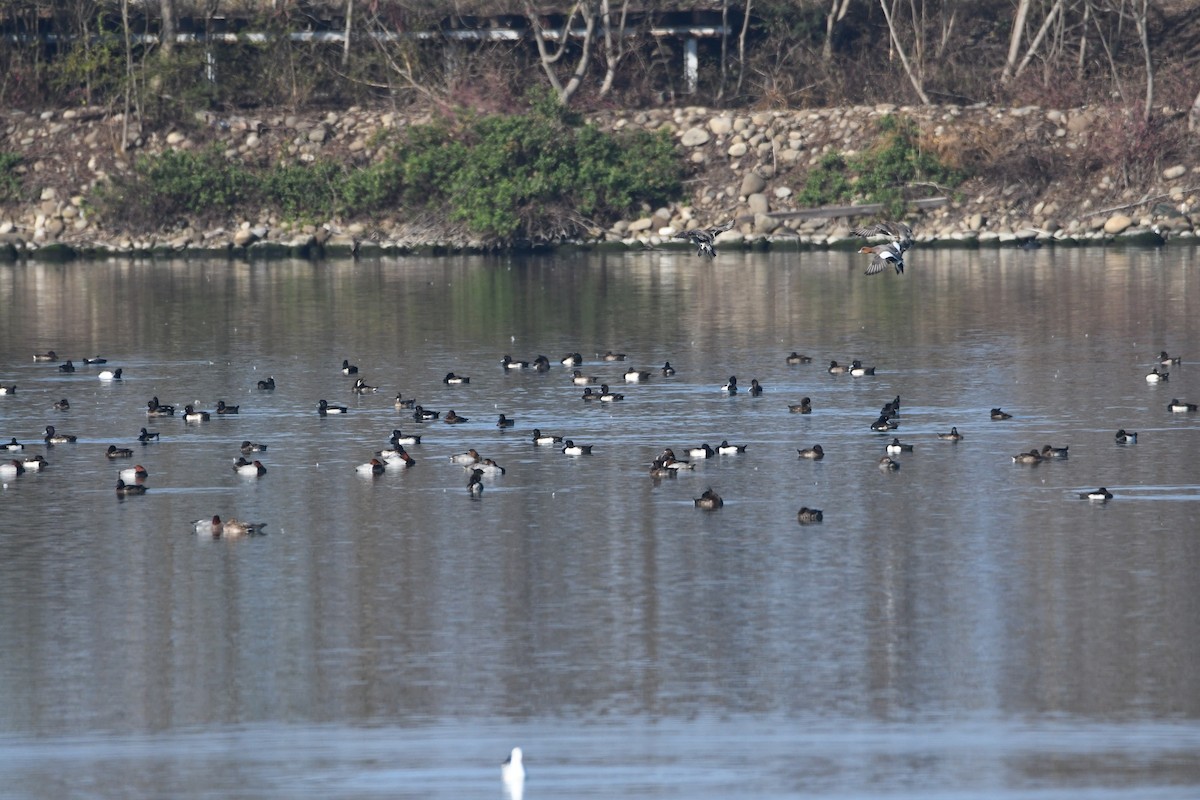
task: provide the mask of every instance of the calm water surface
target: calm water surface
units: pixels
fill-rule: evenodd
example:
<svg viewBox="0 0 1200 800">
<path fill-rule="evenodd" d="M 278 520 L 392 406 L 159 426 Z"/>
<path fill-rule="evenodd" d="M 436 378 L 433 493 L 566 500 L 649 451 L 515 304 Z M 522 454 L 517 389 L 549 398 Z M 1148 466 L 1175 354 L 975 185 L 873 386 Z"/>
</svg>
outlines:
<svg viewBox="0 0 1200 800">
<path fill-rule="evenodd" d="M 519 743 L 530 773 L 524 797 L 762 798 L 777 797 L 1196 798 L 1200 778 L 1200 419 L 1165 410 L 1172 397 L 1200 403 L 1200 256 L 1190 247 L 1158 250 L 913 251 L 908 275 L 864 278 L 860 257 L 839 253 L 721 254 L 713 264 L 683 253 L 309 263 L 141 262 L 0 266 L 0 384 L 19 387 L 0 399 L 0 441 L 15 437 L 52 464 L 44 472 L 5 479 L 0 514 L 0 797 L 499 798 L 498 762 Z M 744 455 L 713 458 L 674 479 L 652 482 L 645 469 L 657 452 L 725 440 L 749 446 Z M 413 468 L 372 478 L 355 473 L 397 426 L 423 436 Z M 881 404 L 902 397 L 899 437 L 915 446 L 892 474 L 875 466 L 889 437 L 868 430 Z M 130 446 L 150 474 L 148 495 L 117 500 L 106 445 Z M 557 359 L 574 350 L 626 400 L 585 404 Z M 169 404 L 240 404 L 242 413 L 195 426 L 143 414 L 152 395 Z M 190 521 L 216 514 L 268 523 L 266 537 L 217 541 L 195 535 Z M 451 455 L 473 447 L 508 469 L 473 500 Z M 29 357 L 50 349 L 75 360 L 102 354 L 126 379 L 102 384 L 93 366 L 69 375 Z M 391 404 L 396 391 L 471 422 L 418 424 Z M 265 477 L 243 478 L 230 470 L 242 439 L 267 442 Z M 529 443 L 532 427 L 594 445 L 593 456 L 572 458 Z M 1070 447 L 1070 459 L 1028 467 L 1010 456 L 1047 444 Z M 1162 348 L 1186 358 L 1160 386 L 1143 380 Z M 551 357 L 549 373 L 500 369 L 503 354 Z M 824 366 L 857 358 L 878 369 L 874 377 L 829 376 Z M 357 397 L 339 367 L 346 357 L 380 393 Z M 767 387 L 762 397 L 719 393 L 730 374 Z M 80 437 L 76 445 L 42 446 L 45 424 Z M 717 513 L 692 507 L 708 486 L 727 501 Z M 1078 500 L 1078 492 L 1105 485 L 1117 496 L 1105 505 Z M 797 525 L 801 505 L 824 509 L 822 525 Z M 318 418 L 318 399 L 349 406 L 346 416 Z M 622 381 L 629 365 L 655 371 L 646 385 Z M 802 462 L 795 449 L 820 443 L 826 459 Z M 1117 427 L 1140 432 L 1137 446 L 1114 445 Z M 162 432 L 160 443 L 137 444 L 141 425 Z M 812 397 L 812 415 L 787 413 L 802 395 Z M 792 349 L 814 356 L 812 365 L 785 365 Z M 956 445 L 935 438 L 953 425 L 966 437 Z M 444 386 L 447 371 L 470 376 L 470 385 Z M 600 361 L 606 350 L 629 353 L 627 364 Z M 512 431 L 495 429 L 500 412 L 518 420 Z M 992 406 L 1015 416 L 993 423 Z M 277 391 L 254 390 L 269 375 Z"/>
</svg>

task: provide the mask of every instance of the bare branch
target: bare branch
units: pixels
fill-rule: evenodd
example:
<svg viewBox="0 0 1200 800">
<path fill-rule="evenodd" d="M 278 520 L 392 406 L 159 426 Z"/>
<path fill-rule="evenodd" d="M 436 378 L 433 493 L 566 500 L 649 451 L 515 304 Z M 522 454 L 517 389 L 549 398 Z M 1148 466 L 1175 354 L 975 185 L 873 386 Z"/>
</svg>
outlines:
<svg viewBox="0 0 1200 800">
<path fill-rule="evenodd" d="M 892 43 L 899 57 L 903 67 L 923 105 L 930 105 L 930 101 L 922 86 L 922 82 L 914 72 L 903 47 L 900 42 L 893 19 L 887 4 L 887 0 L 880 0 Z"/>
</svg>

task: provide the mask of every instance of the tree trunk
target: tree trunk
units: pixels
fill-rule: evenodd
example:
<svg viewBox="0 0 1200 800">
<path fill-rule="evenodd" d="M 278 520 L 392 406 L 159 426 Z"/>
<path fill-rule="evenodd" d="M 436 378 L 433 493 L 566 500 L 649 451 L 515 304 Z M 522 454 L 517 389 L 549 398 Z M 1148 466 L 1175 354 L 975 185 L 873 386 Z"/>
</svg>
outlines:
<svg viewBox="0 0 1200 800">
<path fill-rule="evenodd" d="M 1142 49 L 1145 64 L 1146 78 L 1146 88 L 1143 113 L 1143 120 L 1147 122 L 1150 120 L 1154 101 L 1154 68 L 1151 48 L 1148 35 L 1149 0 L 1140 0 L 1135 13 L 1135 23 Z"/>
<path fill-rule="evenodd" d="M 831 6 L 826 18 L 826 30 L 824 42 L 822 48 L 822 59 L 827 62 L 832 59 L 832 45 L 833 33 L 837 24 L 846 16 L 850 2 L 850 0 L 831 0 Z"/>
<path fill-rule="evenodd" d="M 591 50 L 594 43 L 596 22 L 596 15 L 591 5 L 582 0 L 574 5 L 564 24 L 560 43 L 556 52 L 551 52 L 545 39 L 538 16 L 528 1 L 524 3 L 526 15 L 529 20 L 544 71 L 561 104 L 566 105 L 581 84 L 590 64 Z M 581 56 L 565 87 L 560 81 L 553 65 L 562 58 L 568 46 L 570 26 L 576 14 L 580 14 L 585 19 L 585 30 Z"/>
<path fill-rule="evenodd" d="M 930 105 L 930 101 L 923 88 L 923 83 L 919 77 L 914 71 L 907 57 L 896 30 L 894 22 L 887 4 L 887 0 L 879 0 L 888 27 L 891 40 L 903 67 L 920 100 L 923 105 Z"/>
<path fill-rule="evenodd" d="M 178 32 L 178 20 L 176 6 L 176 0 L 160 0 L 161 28 L 160 42 L 161 56 L 165 61 L 173 58 Z"/>
<path fill-rule="evenodd" d="M 1016 64 L 1030 5 L 1030 0 L 1019 0 L 1011 36 L 1008 54 L 1001 76 L 1002 82 L 1007 82 L 1012 75 L 1012 71 Z"/>
<path fill-rule="evenodd" d="M 342 58 L 342 66 L 345 67 L 349 64 L 351 48 L 352 23 L 354 0 L 346 0 L 346 12 L 345 27 L 344 46 Z"/>
</svg>

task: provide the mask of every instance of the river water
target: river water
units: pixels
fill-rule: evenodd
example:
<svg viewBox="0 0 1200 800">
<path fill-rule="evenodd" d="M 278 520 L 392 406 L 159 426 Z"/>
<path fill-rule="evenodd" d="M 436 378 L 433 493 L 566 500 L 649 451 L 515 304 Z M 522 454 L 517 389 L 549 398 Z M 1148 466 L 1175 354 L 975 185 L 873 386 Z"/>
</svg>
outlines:
<svg viewBox="0 0 1200 800">
<path fill-rule="evenodd" d="M 799 797 L 1194 798 L 1200 781 L 1200 418 L 1166 410 L 1171 399 L 1200 403 L 1200 255 L 1190 249 L 912 250 L 906 275 L 862 276 L 862 257 L 844 253 L 722 253 L 712 263 L 681 252 L 256 263 L 128 261 L 0 265 L 0 385 L 0 442 L 14 437 L 50 466 L 1 481 L 0 535 L 0 798 L 501 798 L 499 763 L 516 744 L 525 750 L 527 799 Z M 413 467 L 373 477 L 356 472 L 397 428 L 422 436 Z M 646 469 L 656 454 L 727 441 L 748 447 L 656 481 Z M 623 402 L 584 402 L 558 359 L 575 350 Z M 144 414 L 150 397 L 212 411 L 219 399 L 241 410 L 198 425 Z M 196 535 L 192 521 L 216 515 L 266 523 L 265 536 L 215 539 Z M 465 469 L 448 458 L 471 447 L 507 469 L 472 498 Z M 392 404 L 397 392 L 469 423 L 418 422 Z M 114 497 L 117 471 L 138 462 L 149 472 L 145 496 Z M 232 471 L 242 440 L 267 443 L 261 478 Z M 579 458 L 530 443 L 533 427 L 595 448 Z M 1069 458 L 1030 466 L 1011 457 L 1046 444 L 1069 448 Z M 1160 349 L 1185 358 L 1164 384 L 1145 381 Z M 903 405 L 893 434 L 870 431 L 881 405 L 899 395 Z M 892 435 L 914 446 L 889 473 L 877 466 Z M 503 355 L 551 358 L 550 371 L 502 369 Z M 829 375 L 829 360 L 874 365 L 874 376 Z M 344 358 L 379 392 L 354 395 Z M 693 507 L 710 486 L 726 501 L 716 512 Z M 823 509 L 823 523 L 798 525 L 800 506 Z M 79 441 L 45 447 L 46 424 Z M 1077 496 L 1103 485 L 1115 495 L 1105 504 Z M 318 416 L 319 399 L 349 408 L 345 415 Z M 135 449 L 131 460 L 105 458 L 108 444 Z M 1139 432 L 1137 445 L 1116 445 L 1117 428 Z M 647 383 L 626 383 L 629 367 L 653 372 Z M 817 443 L 827 455 L 817 462 L 796 455 Z M 138 443 L 142 425 L 162 434 L 160 442 Z M 118 367 L 122 381 L 98 381 L 99 369 Z M 719 389 L 734 374 L 743 390 L 731 397 Z M 449 371 L 471 377 L 465 386 L 442 383 Z M 36 364 L 31 355 L 53 349 L 60 359 Z M 813 413 L 788 413 L 806 395 Z M 794 349 L 813 363 L 785 364 Z M 954 425 L 962 441 L 937 439 Z"/>
</svg>

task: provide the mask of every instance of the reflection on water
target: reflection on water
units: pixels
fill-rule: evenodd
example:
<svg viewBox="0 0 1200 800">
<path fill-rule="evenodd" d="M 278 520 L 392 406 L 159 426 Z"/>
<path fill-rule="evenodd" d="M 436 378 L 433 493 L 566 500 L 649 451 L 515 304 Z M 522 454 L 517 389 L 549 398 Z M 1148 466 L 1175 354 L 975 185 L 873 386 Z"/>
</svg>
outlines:
<svg viewBox="0 0 1200 800">
<path fill-rule="evenodd" d="M 1196 251 L 1168 250 L 922 251 L 904 276 L 863 277 L 857 256 L 819 253 L 724 254 L 711 263 L 680 253 L 342 262 L 30 264 L 0 267 L 0 384 L 20 387 L 0 400 L 0 440 L 15 436 L 52 466 L 5 481 L 0 510 L 0 767 L 19 796 L 187 796 L 206 790 L 269 797 L 388 796 L 455 797 L 499 794 L 499 760 L 521 743 L 531 771 L 526 796 L 700 797 L 889 794 L 920 796 L 931 785 L 978 796 L 1101 794 L 1186 797 L 1200 784 L 1200 602 L 1196 415 L 1166 412 L 1170 399 L 1200 400 Z M 645 470 L 657 453 L 727 440 L 749 447 L 656 483 Z M 397 427 L 423 435 L 413 468 L 372 478 L 354 473 Z M 899 438 L 915 445 L 892 475 L 875 467 L 889 437 L 868 430 L 882 403 L 901 396 Z M 241 404 L 241 414 L 198 425 L 144 416 L 145 401 L 156 394 L 165 404 Z M 131 448 L 150 474 L 146 496 L 116 500 L 107 444 Z M 557 359 L 575 350 L 625 401 L 586 404 Z M 237 541 L 201 540 L 189 522 L 216 514 L 267 522 L 267 536 Z M 474 447 L 507 469 L 474 501 L 450 455 Z M 50 349 L 75 360 L 104 354 L 126 379 L 104 384 L 89 367 L 67 376 L 29 356 Z M 262 478 L 239 477 L 230 467 L 244 438 L 269 443 Z M 396 391 L 470 423 L 417 423 L 391 405 Z M 573 458 L 528 441 L 533 427 L 595 446 L 593 455 Z M 1025 467 L 1010 456 L 1048 444 L 1071 447 L 1068 460 Z M 1185 356 L 1165 385 L 1144 382 L 1159 349 Z M 503 354 L 551 357 L 550 372 L 502 370 Z M 824 365 L 859 358 L 878 369 L 874 377 L 829 376 Z M 355 396 L 339 365 L 347 357 L 380 393 Z M 761 398 L 719 392 L 729 375 L 767 387 Z M 711 485 L 727 502 L 719 512 L 698 512 L 691 501 Z M 41 446 L 45 424 L 79 436 L 76 445 Z M 1107 505 L 1078 500 L 1078 492 L 1105 485 L 1117 496 Z M 799 506 L 823 508 L 823 524 L 798 526 Z M 320 398 L 350 407 L 343 417 L 317 417 Z M 623 382 L 630 365 L 655 374 L 646 385 Z M 1138 445 L 1116 446 L 1116 428 L 1140 431 Z M 824 460 L 797 460 L 796 449 L 820 443 Z M 954 425 L 966 437 L 955 445 L 933 435 Z M 162 432 L 161 442 L 138 444 L 141 425 Z M 785 365 L 792 349 L 814 356 L 812 365 Z M 803 395 L 812 397 L 812 415 L 787 413 Z M 441 383 L 448 371 L 472 377 L 463 387 Z M 599 361 L 606 350 L 629 353 L 629 363 Z M 494 427 L 501 412 L 518 422 L 507 432 Z M 992 406 L 1015 415 L 993 423 Z M 253 388 L 273 375 L 274 393 Z"/>
</svg>

